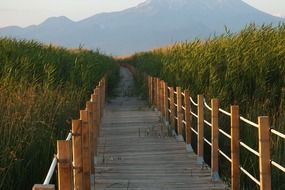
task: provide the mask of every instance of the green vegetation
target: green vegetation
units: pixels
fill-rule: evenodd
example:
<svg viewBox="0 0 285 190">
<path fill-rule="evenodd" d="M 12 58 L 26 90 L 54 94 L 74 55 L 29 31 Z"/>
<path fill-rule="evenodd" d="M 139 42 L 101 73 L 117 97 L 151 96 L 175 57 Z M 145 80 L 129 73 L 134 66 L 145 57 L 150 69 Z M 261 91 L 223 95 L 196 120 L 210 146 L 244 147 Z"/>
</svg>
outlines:
<svg viewBox="0 0 285 190">
<path fill-rule="evenodd" d="M 148 52 L 135 54 L 125 61 L 128 63 L 132 63 L 141 71 L 153 76 L 157 76 L 167 81 L 169 85 L 175 86 L 178 85 L 190 90 L 192 97 L 196 97 L 197 94 L 204 94 L 209 104 L 209 99 L 214 97 L 219 98 L 221 107 L 228 110 L 230 104 L 239 104 L 241 115 L 257 123 L 257 115 L 266 115 L 270 116 L 271 126 L 281 132 L 285 133 L 285 54 L 285 25 L 274 26 L 256 26 L 252 24 L 248 26 L 239 33 L 234 34 L 227 31 L 224 35 L 212 37 L 205 41 L 197 40 L 190 42 L 178 43 L 173 46 Z M 271 148 L 272 158 L 284 166 L 285 166 L 285 141 L 272 135 L 271 144 Z M 257 130 L 244 125 L 241 125 L 241 137 L 243 141 L 258 151 L 257 140 Z M 243 167 L 249 169 L 253 175 L 259 178 L 257 157 L 251 155 L 242 150 L 241 155 L 241 162 Z M 285 174 L 273 168 L 272 181 L 273 189 L 285 189 Z M 255 185 L 247 177 L 242 176 L 241 180 L 243 189 L 254 189 Z M 225 130 L 229 132 L 229 122 L 224 120 L 225 126 Z M 229 149 L 228 144 L 224 142 L 222 149 Z M 228 175 L 228 172 L 222 171 L 222 175 Z M 252 185 L 249 188 L 246 184 Z"/>
<path fill-rule="evenodd" d="M 112 58 L 99 53 L 81 49 L 75 50 L 68 50 L 61 48 L 51 46 L 47 46 L 33 41 L 19 41 L 8 39 L 0 39 L 0 131 L 0 189 L 6 190 L 10 189 L 17 190 L 30 189 L 34 183 L 42 183 L 47 172 L 55 150 L 55 143 L 57 139 L 64 139 L 70 129 L 70 122 L 72 118 L 78 118 L 80 109 L 89 97 L 97 83 L 104 74 L 108 73 L 109 78 L 108 82 L 109 88 L 113 87 L 118 79 L 118 66 Z"/>
</svg>

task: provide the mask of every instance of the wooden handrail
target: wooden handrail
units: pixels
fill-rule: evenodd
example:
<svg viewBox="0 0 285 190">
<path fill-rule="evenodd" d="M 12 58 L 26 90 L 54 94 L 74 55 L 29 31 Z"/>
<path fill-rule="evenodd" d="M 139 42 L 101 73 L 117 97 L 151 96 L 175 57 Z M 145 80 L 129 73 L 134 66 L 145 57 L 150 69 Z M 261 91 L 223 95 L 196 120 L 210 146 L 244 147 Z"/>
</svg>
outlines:
<svg viewBox="0 0 285 190">
<path fill-rule="evenodd" d="M 207 104 L 207 108 L 211 111 L 211 168 L 213 180 L 219 180 L 219 165 L 218 167 L 219 159 L 219 153 L 227 159 L 231 164 L 231 189 L 235 190 L 240 188 L 240 172 L 242 172 L 249 176 L 249 178 L 259 185 L 261 190 L 271 190 L 271 165 L 273 165 L 282 172 L 283 172 L 284 167 L 270 159 L 270 133 L 278 136 L 283 139 L 285 135 L 275 130 L 269 128 L 269 117 L 258 117 L 258 124 L 257 124 L 239 115 L 239 106 L 231 106 L 231 114 L 219 108 L 219 99 L 211 99 L 211 108 Z M 177 129 L 178 135 L 181 135 L 181 121 L 185 126 L 185 131 L 186 137 L 185 141 L 187 150 L 193 151 L 191 146 L 192 142 L 191 134 L 192 130 L 197 136 L 197 151 L 199 163 L 204 164 L 204 157 L 203 159 L 204 151 L 204 114 L 203 109 L 205 104 L 203 95 L 197 95 L 197 104 L 189 94 L 189 90 L 182 91 L 180 87 L 176 87 L 176 91 L 174 91 L 174 87 L 168 86 L 164 80 L 163 82 L 163 97 L 159 98 L 164 101 L 163 109 L 157 107 L 160 111 L 165 123 L 170 123 L 173 129 Z M 253 179 L 250 173 L 240 166 L 240 161 L 239 157 L 240 153 L 240 144 L 245 145 L 244 143 L 240 141 L 239 126 L 240 120 L 258 128 L 259 140 L 259 151 L 257 155 L 259 158 L 259 168 L 260 180 Z M 147 76 L 147 85 L 149 100 L 150 103 L 157 106 L 158 87 L 157 82 L 161 80 L 155 77 Z M 219 149 L 219 132 L 227 136 L 231 141 L 231 153 L 230 157 L 228 156 Z M 219 128 L 219 113 L 230 116 L 231 120 L 231 134 L 228 134 Z M 196 132 L 192 125 L 192 116 L 197 118 L 197 130 Z M 197 113 L 192 112 L 191 105 L 197 107 Z M 183 109 L 184 111 L 184 118 L 180 115 Z M 181 101 L 181 95 L 184 96 L 184 102 Z M 174 99 L 176 93 L 177 101 L 176 104 Z"/>
<path fill-rule="evenodd" d="M 61 140 L 57 141 L 57 156 L 58 184 L 58 189 L 61 190 L 91 190 L 91 173 L 94 177 L 95 170 L 95 166 L 94 161 L 97 154 L 97 141 L 99 133 L 99 128 L 103 114 L 105 101 L 106 92 L 106 76 L 104 76 L 94 90 L 90 100 L 86 102 L 86 108 L 80 111 L 80 119 L 76 120 L 72 120 L 72 140 Z M 55 190 L 55 185 L 51 184 L 36 184 L 33 186 L 33 190 Z"/>
</svg>

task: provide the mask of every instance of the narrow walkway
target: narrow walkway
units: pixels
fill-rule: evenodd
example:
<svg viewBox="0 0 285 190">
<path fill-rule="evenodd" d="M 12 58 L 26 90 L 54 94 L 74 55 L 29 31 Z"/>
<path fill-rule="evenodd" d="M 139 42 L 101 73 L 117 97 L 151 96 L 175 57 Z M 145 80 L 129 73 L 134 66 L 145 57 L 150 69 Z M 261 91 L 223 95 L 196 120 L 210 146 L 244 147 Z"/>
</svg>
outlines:
<svg viewBox="0 0 285 190">
<path fill-rule="evenodd" d="M 95 186 L 95 190 L 163 190 L 188 189 L 203 190 L 226 189 L 226 186 L 220 182 L 212 182 L 209 169 L 197 165 L 195 153 L 187 153 L 183 142 L 177 142 L 175 138 L 167 136 L 167 130 L 163 129 L 158 113 L 149 108 L 145 101 L 141 100 L 137 97 L 132 97 L 133 91 L 133 81 L 129 73 L 126 69 L 122 68 L 121 73 L 122 79 L 119 88 L 119 92 L 120 96 L 107 104 L 100 134 L 96 167 Z"/>
</svg>

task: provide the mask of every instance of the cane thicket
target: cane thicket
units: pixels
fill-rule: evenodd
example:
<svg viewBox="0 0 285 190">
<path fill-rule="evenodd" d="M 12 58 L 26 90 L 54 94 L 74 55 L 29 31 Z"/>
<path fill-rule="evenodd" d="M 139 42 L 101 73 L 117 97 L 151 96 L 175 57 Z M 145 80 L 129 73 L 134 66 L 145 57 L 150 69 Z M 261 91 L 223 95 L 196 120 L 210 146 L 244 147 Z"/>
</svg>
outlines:
<svg viewBox="0 0 285 190">
<path fill-rule="evenodd" d="M 230 104 L 238 104 L 241 110 L 241 114 L 251 120 L 257 122 L 257 115 L 270 115 L 271 127 L 281 132 L 285 133 L 285 124 L 284 120 L 285 116 L 285 25 L 280 24 L 279 26 L 264 25 L 259 27 L 253 24 L 248 26 L 239 33 L 230 33 L 228 30 L 224 35 L 212 37 L 207 40 L 197 40 L 190 42 L 178 43 L 172 46 L 148 52 L 136 54 L 126 60 L 132 63 L 140 70 L 153 76 L 157 76 L 165 80 L 169 85 L 182 87 L 190 90 L 192 97 L 196 97 L 197 94 L 204 94 L 208 102 L 211 97 L 219 98 L 221 107 L 228 110 Z M 285 167 L 285 141 L 272 135 L 271 144 L 271 156 Z M 258 178 L 258 158 L 247 153 L 242 150 L 241 155 L 241 163 L 243 167 L 248 169 L 252 174 Z M 256 130 L 244 125 L 240 127 L 242 140 L 257 150 L 258 139 Z M 285 174 L 272 169 L 272 181 L 273 189 L 285 189 Z M 247 184 L 253 183 L 246 177 L 242 176 L 242 185 L 244 189 L 254 189 L 255 185 L 248 187 Z M 230 143 L 220 142 L 226 146 Z M 224 127 L 229 130 L 228 122 L 225 122 L 228 127 Z"/>
<path fill-rule="evenodd" d="M 11 189 L 16 190 L 31 189 L 34 183 L 42 183 L 43 181 L 55 151 L 55 143 L 57 139 L 64 139 L 70 129 L 70 120 L 73 118 L 78 118 L 78 112 L 83 104 L 89 97 L 97 83 L 104 74 L 108 73 L 109 79 L 108 84 L 112 86 L 117 77 L 118 66 L 113 59 L 100 53 L 81 49 L 68 50 L 50 45 L 44 45 L 34 41 L 19 41 L 5 38 L 0 40 L 0 139 L 0 189 L 7 190 Z"/>
</svg>

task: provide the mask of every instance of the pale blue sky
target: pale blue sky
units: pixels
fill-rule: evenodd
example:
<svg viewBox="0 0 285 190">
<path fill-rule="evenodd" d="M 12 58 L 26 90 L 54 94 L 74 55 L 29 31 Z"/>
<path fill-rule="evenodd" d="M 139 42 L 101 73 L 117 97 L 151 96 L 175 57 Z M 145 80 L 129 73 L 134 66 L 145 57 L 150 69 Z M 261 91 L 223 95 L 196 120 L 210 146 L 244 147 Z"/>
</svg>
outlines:
<svg viewBox="0 0 285 190">
<path fill-rule="evenodd" d="M 54 16 L 66 16 L 71 19 L 77 21 L 82 19 L 93 15 L 97 13 L 104 12 L 116 11 L 120 10 L 137 5 L 139 3 L 145 0 L 0 0 L 0 27 L 8 26 L 13 25 L 22 26 L 26 26 L 35 24 L 39 24 L 49 17 Z M 285 0 L 242 0 L 249 4 L 261 10 L 271 14 L 285 17 Z"/>
</svg>

